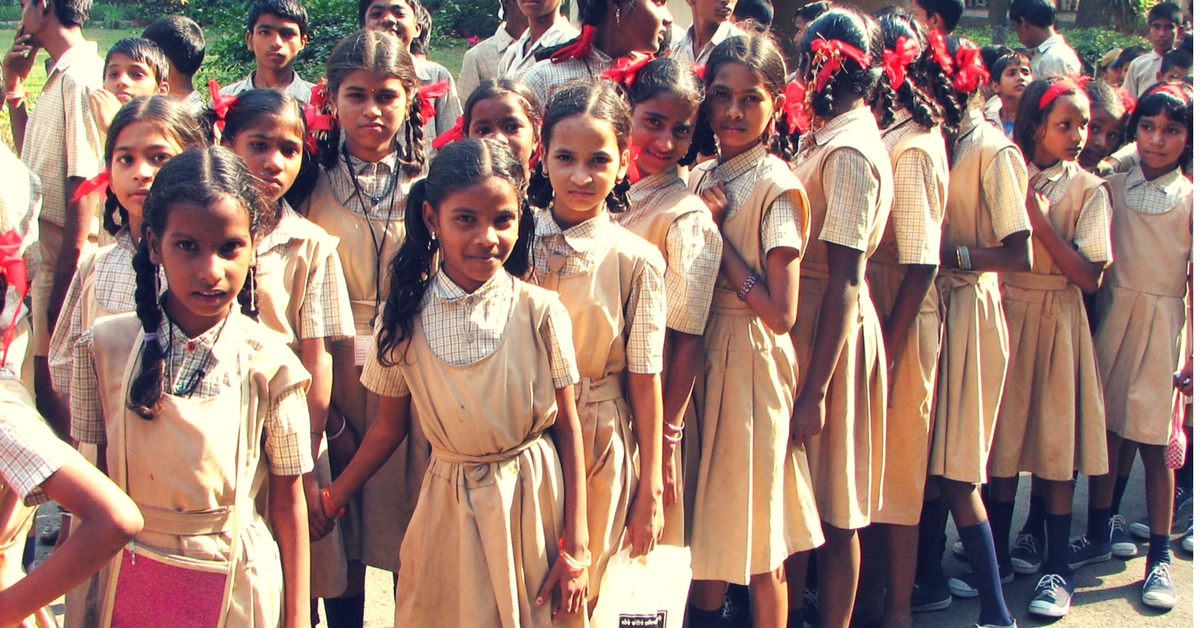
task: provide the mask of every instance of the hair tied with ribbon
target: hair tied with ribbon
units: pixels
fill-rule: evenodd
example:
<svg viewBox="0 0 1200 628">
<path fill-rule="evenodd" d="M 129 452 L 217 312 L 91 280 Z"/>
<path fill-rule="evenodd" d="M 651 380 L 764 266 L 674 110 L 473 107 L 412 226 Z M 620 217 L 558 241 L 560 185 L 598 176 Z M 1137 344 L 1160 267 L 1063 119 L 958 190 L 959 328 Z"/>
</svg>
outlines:
<svg viewBox="0 0 1200 628">
<path fill-rule="evenodd" d="M 961 93 L 973 93 L 979 86 L 982 81 L 990 76 L 989 71 L 984 67 L 981 56 L 981 52 L 978 48 L 970 47 L 962 47 L 957 52 L 955 60 L 956 70 L 953 75 L 951 83 L 955 90 Z"/>
<path fill-rule="evenodd" d="M 928 33 L 929 44 L 929 48 L 936 62 L 942 70 L 944 75 L 951 78 L 954 74 L 954 62 L 948 52 L 944 34 L 938 29 L 933 29 Z"/>
<path fill-rule="evenodd" d="M 71 198 L 71 202 L 76 203 L 88 195 L 94 193 L 104 194 L 110 184 L 110 177 L 106 170 L 100 172 L 95 176 L 85 181 L 78 186 Z"/>
<path fill-rule="evenodd" d="M 225 125 L 225 119 L 230 106 L 237 100 L 237 95 L 221 95 L 219 83 L 214 79 L 209 81 L 209 89 L 212 108 L 216 115 L 216 120 L 213 126 L 223 133 Z"/>
<path fill-rule="evenodd" d="M 630 147 L 630 158 L 629 167 L 627 171 L 627 178 L 630 184 L 637 183 L 642 177 L 642 173 L 638 164 L 642 151 L 642 147 L 633 143 Z"/>
<path fill-rule="evenodd" d="M 1161 94 L 1165 94 L 1180 100 L 1186 104 L 1191 102 L 1191 99 L 1180 85 L 1173 83 L 1164 83 L 1148 91 L 1148 95 Z"/>
<path fill-rule="evenodd" d="M 559 63 L 569 59 L 580 59 L 586 57 L 592 53 L 593 48 L 592 43 L 595 33 L 595 27 L 590 25 L 586 25 L 582 27 L 580 35 L 572 42 L 561 47 L 553 52 L 549 57 L 552 63 Z"/>
<path fill-rule="evenodd" d="M 26 264 L 22 255 L 22 236 L 14 229 L 0 235 L 0 275 L 5 277 L 9 286 L 14 287 L 20 298 L 23 302 L 29 290 Z M 16 331 L 17 323 L 22 312 L 22 308 L 18 303 L 14 310 L 13 316 L 3 331 L 3 350 L 0 354 L 0 369 L 7 364 L 8 351 Z"/>
<path fill-rule="evenodd" d="M 908 67 L 916 58 L 920 51 L 918 42 L 914 39 L 906 36 L 899 36 L 896 41 L 895 50 L 885 49 L 883 54 L 884 70 L 888 78 L 889 84 L 893 90 L 898 90 L 903 84 L 907 76 Z"/>
<path fill-rule="evenodd" d="M 1072 92 L 1079 92 L 1083 90 L 1074 80 L 1067 78 L 1059 78 L 1050 85 L 1042 95 L 1039 101 L 1038 106 L 1039 110 L 1046 109 L 1059 97 Z"/>
<path fill-rule="evenodd" d="M 631 87 L 637 77 L 639 71 L 647 65 L 653 58 L 651 55 L 643 53 L 633 53 L 632 57 L 621 57 L 616 60 L 613 67 L 603 72 L 601 76 L 623 85 L 627 88 Z"/>
<path fill-rule="evenodd" d="M 1125 109 L 1126 113 L 1131 113 L 1136 107 L 1137 101 L 1127 89 L 1120 88 L 1117 93 Z"/>
<path fill-rule="evenodd" d="M 808 131 L 811 121 L 811 116 L 808 112 L 807 93 L 808 93 L 806 85 L 798 80 L 793 80 L 786 85 L 785 92 L 785 99 L 784 112 L 790 134 L 803 134 Z"/>
<path fill-rule="evenodd" d="M 690 67 L 695 74 L 701 81 L 705 81 L 706 71 L 706 64 L 695 63 Z"/>
<path fill-rule="evenodd" d="M 309 102 L 303 106 L 303 113 L 307 130 L 305 145 L 311 153 L 315 153 L 317 149 L 317 132 L 327 132 L 333 130 L 335 117 L 331 114 L 325 112 L 328 101 L 327 82 L 323 77 L 320 82 L 312 87 Z"/>
<path fill-rule="evenodd" d="M 817 93 L 822 91 L 834 73 L 843 68 L 847 58 L 853 60 L 863 69 L 870 69 L 871 61 L 867 53 L 856 47 L 841 40 L 833 39 L 818 38 L 812 42 L 811 49 L 815 55 L 812 66 L 819 69 L 814 80 L 814 89 Z"/>
<path fill-rule="evenodd" d="M 434 102 L 438 99 L 446 95 L 449 89 L 449 80 L 441 80 L 423 85 L 418 90 L 418 97 L 420 104 L 420 114 L 422 125 L 426 124 L 436 116 L 436 108 Z"/>
<path fill-rule="evenodd" d="M 434 138 L 431 144 L 432 148 L 439 151 L 445 145 L 455 141 L 465 138 L 463 125 L 464 125 L 463 117 L 459 116 L 454 127 Z"/>
</svg>

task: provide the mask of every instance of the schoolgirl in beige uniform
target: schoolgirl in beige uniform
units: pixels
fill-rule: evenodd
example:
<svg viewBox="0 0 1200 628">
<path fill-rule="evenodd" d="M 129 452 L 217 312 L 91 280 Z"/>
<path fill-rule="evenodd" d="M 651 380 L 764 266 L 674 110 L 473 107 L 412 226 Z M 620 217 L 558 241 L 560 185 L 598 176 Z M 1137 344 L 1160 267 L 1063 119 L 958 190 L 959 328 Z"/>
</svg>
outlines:
<svg viewBox="0 0 1200 628">
<path fill-rule="evenodd" d="M 1008 539 L 1019 471 L 1028 471 L 1045 481 L 1047 558 L 1029 611 L 1042 616 L 1061 617 L 1068 612 L 1074 587 L 1069 557 L 1070 524 L 1074 471 L 1092 474 L 1107 472 L 1108 465 L 1100 378 L 1080 289 L 1095 291 L 1112 254 L 1109 230 L 1111 207 L 1104 182 L 1074 161 L 1085 143 L 1090 104 L 1084 91 L 1071 80 L 1038 79 L 1023 93 L 1013 137 L 1030 163 L 1028 209 L 1034 237 L 1032 270 L 1001 273 L 1001 288 L 1010 337 L 1011 352 L 992 450 L 989 459 L 989 515 L 996 538 Z M 1010 568 L 999 551 L 1001 573 Z"/>
<path fill-rule="evenodd" d="M 792 420 L 793 430 L 805 440 L 818 510 L 825 529 L 826 544 L 821 551 L 821 609 L 832 616 L 830 625 L 849 625 L 859 573 L 857 529 L 867 526 L 882 503 L 885 445 L 886 375 L 881 327 L 863 276 L 866 262 L 882 240 L 892 202 L 893 191 L 891 161 L 865 98 L 881 79 L 882 34 L 877 22 L 852 10 L 827 13 L 809 26 L 800 45 L 807 67 L 801 75 L 808 84 L 814 115 L 821 125 L 805 141 L 807 146 L 793 161 L 793 170 L 809 192 L 813 239 L 801 260 L 800 306 L 791 335 L 796 345 L 800 387 Z M 824 53 L 826 43 L 852 51 L 841 56 Z M 832 307 L 824 302 L 834 294 L 845 295 L 845 302 Z M 836 64 L 830 76 L 826 64 Z"/>
<path fill-rule="evenodd" d="M 404 240 L 405 201 L 412 181 L 423 170 L 424 154 L 416 79 L 410 59 L 399 39 L 388 33 L 364 29 L 340 41 L 328 60 L 326 73 L 329 101 L 335 117 L 334 129 L 318 142 L 319 159 L 324 168 L 309 199 L 299 207 L 301 214 L 339 240 L 338 253 L 347 283 L 356 336 L 332 343 L 334 379 L 330 417 L 341 416 L 353 434 L 364 435 L 378 408 L 378 398 L 359 382 L 378 314 L 388 295 L 387 267 Z M 347 559 L 397 573 L 400 543 L 413 510 L 428 457 L 428 444 L 416 428 L 403 446 L 364 487 L 361 496 L 352 500 L 339 528 L 345 539 Z M 351 566 L 349 597 L 361 597 L 363 568 Z M 328 431 L 332 449 L 337 439 L 349 436 L 337 420 L 331 420 Z M 417 141 L 400 143 L 395 139 L 401 131 Z"/>
<path fill-rule="evenodd" d="M 409 404 L 416 407 L 433 450 L 414 517 L 403 542 L 395 620 L 397 626 L 501 626 L 509 628 L 585 625 L 587 534 L 582 444 L 571 388 L 580 379 L 574 365 L 570 318 L 552 293 L 523 282 L 507 271 L 521 272 L 527 263 L 528 221 L 523 221 L 524 165 L 500 142 L 471 139 L 445 145 L 431 164 L 428 177 L 413 186 L 406 243 L 391 265 L 391 293 L 362 379 L 383 397 L 380 414 L 357 456 L 327 492 L 331 516 L 400 443 L 411 422 Z M 420 271 L 437 267 L 427 282 Z"/>
<path fill-rule="evenodd" d="M 692 530 L 693 580 L 690 614 L 694 626 L 720 625 L 726 583 L 749 584 L 755 622 L 780 627 L 786 622 L 788 587 L 783 576 L 783 563 L 790 554 L 809 551 L 823 542 L 804 451 L 789 440 L 788 419 L 796 391 L 794 346 L 787 334 L 795 320 L 800 258 L 805 248 L 808 231 L 808 201 L 803 187 L 777 154 L 785 154 L 772 128 L 782 108 L 786 69 L 782 54 L 770 40 L 758 36 L 728 38 L 714 49 L 705 68 L 707 126 L 701 137 L 719 157 L 694 169 L 688 185 L 706 201 L 723 236 L 721 269 L 705 334 L 705 370 L 702 387 L 697 392 L 701 447 Z M 771 154 L 765 139 L 774 137 Z"/>
<path fill-rule="evenodd" d="M 571 316 L 575 351 L 581 379 L 576 398 L 584 443 L 584 463 L 587 474 L 588 530 L 592 559 L 589 580 L 598 584 L 588 593 L 595 601 L 607 561 L 625 545 L 630 545 L 634 556 L 648 553 L 662 536 L 662 428 L 661 381 L 666 312 L 664 298 L 662 256 L 651 244 L 612 221 L 609 211 L 623 209 L 613 190 L 628 168 L 628 139 L 631 123 L 628 105 L 610 81 L 577 82 L 558 90 L 545 111 L 541 137 L 543 157 L 529 202 L 544 209 L 535 212 L 530 274 L 533 282 L 556 292 Z"/>
<path fill-rule="evenodd" d="M 204 607 L 227 625 L 296 628 L 309 626 L 307 515 L 299 476 L 312 470 L 307 433 L 307 374 L 294 354 L 247 316 L 231 310 L 238 293 L 244 311 L 253 312 L 254 297 L 245 287 L 251 267 L 253 234 L 270 217 L 270 208 L 240 158 L 224 148 L 192 149 L 174 158 L 160 172 L 146 204 L 144 237 L 134 263 L 138 273 L 138 311 L 102 319 L 78 342 L 71 394 L 74 438 L 100 446 L 102 467 L 137 504 L 148 522 L 131 547 L 115 559 L 100 582 L 99 620 L 106 626 L 116 615 L 123 625 L 168 625 L 186 608 Z M 163 595 L 197 595 L 192 604 L 131 598 L 123 582 L 146 584 L 135 566 L 144 560 L 223 575 L 223 591 L 168 588 Z M 271 531 L 257 509 L 255 500 L 269 474 Z M 157 262 L 162 264 L 169 292 L 159 308 Z M 147 604 L 154 608 L 154 618 L 134 619 Z"/>
<path fill-rule="evenodd" d="M 699 459 L 699 427 L 691 394 L 703 372 L 703 336 L 720 264 L 721 237 L 704 202 L 687 188 L 678 161 L 689 153 L 698 109 L 703 99 L 703 86 L 690 67 L 676 60 L 659 59 L 638 70 L 627 93 L 633 108 L 632 144 L 640 153 L 633 166 L 641 177 L 629 187 L 629 209 L 614 215 L 615 221 L 655 245 L 666 260 L 665 283 L 667 323 L 663 392 L 664 424 L 664 500 L 665 514 L 664 543 L 684 546 L 688 537 Z"/>
</svg>

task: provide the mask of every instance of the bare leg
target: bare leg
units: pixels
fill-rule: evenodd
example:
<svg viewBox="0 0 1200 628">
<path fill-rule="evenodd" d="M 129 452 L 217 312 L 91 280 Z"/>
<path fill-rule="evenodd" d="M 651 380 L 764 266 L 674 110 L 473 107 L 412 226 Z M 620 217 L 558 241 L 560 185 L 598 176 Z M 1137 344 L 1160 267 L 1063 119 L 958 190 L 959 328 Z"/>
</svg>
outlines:
<svg viewBox="0 0 1200 628">
<path fill-rule="evenodd" d="M 749 586 L 752 602 L 754 623 L 755 628 L 786 628 L 788 611 L 788 583 L 785 568 L 782 566 L 767 573 L 751 575 Z"/>
<path fill-rule="evenodd" d="M 919 530 L 918 526 L 885 525 L 887 566 L 887 592 L 883 625 L 893 628 L 912 628 L 911 596 L 915 579 Z"/>
<path fill-rule="evenodd" d="M 856 597 L 860 563 L 858 536 L 855 530 L 847 530 L 823 523 L 826 544 L 817 550 L 821 577 L 819 596 L 823 628 L 849 628 Z"/>
<path fill-rule="evenodd" d="M 723 581 L 703 580 L 697 580 L 692 583 L 690 594 L 690 602 L 692 606 L 704 611 L 714 611 L 722 607 L 724 600 L 727 583 Z"/>
<path fill-rule="evenodd" d="M 788 584 L 788 604 L 789 612 L 802 612 L 806 604 L 805 593 L 807 574 L 811 551 L 794 553 L 785 560 L 786 580 Z"/>
<path fill-rule="evenodd" d="M 1170 535 L 1174 506 L 1174 472 L 1166 466 L 1165 457 L 1166 447 L 1140 444 L 1139 448 L 1145 468 L 1145 482 L 1151 535 Z"/>
</svg>

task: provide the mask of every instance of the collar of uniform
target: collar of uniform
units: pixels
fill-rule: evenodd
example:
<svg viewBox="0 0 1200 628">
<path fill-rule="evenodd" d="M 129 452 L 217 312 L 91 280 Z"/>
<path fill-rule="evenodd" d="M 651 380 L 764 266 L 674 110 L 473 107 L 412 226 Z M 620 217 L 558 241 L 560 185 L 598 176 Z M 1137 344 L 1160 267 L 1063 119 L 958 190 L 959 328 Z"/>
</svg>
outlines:
<svg viewBox="0 0 1200 628">
<path fill-rule="evenodd" d="M 1050 48 L 1065 42 L 1064 37 L 1060 34 L 1056 33 L 1048 38 L 1035 48 L 1036 52 L 1045 54 Z"/>
<path fill-rule="evenodd" d="M 359 176 L 380 175 L 390 175 L 397 164 L 398 156 L 398 148 L 377 162 L 371 162 L 360 159 L 346 152 L 344 154 L 348 155 L 351 167 L 355 175 Z"/>
<path fill-rule="evenodd" d="M 267 252 L 278 246 L 285 244 L 296 238 L 294 230 L 297 221 L 304 220 L 290 205 L 285 199 L 280 199 L 280 214 L 278 223 L 275 229 L 264 237 L 257 248 L 259 254 Z"/>
<path fill-rule="evenodd" d="M 132 253 L 136 253 L 137 247 L 133 241 L 132 235 L 128 227 L 122 227 L 118 232 L 116 236 L 116 245 L 120 248 Z"/>
<path fill-rule="evenodd" d="M 856 124 L 862 124 L 869 122 L 872 126 L 878 128 L 871 109 L 864 105 L 837 116 L 816 130 L 813 135 L 814 142 L 818 145 L 824 145 L 841 133 L 851 128 Z"/>
<path fill-rule="evenodd" d="M 602 237 L 612 223 L 611 218 L 607 211 L 600 212 L 598 216 L 563 230 L 554 219 L 550 208 L 538 212 L 535 216 L 535 235 L 539 237 L 551 237 L 557 235 L 561 235 L 571 249 L 582 254 L 598 246 L 608 244 Z"/>
<path fill-rule="evenodd" d="M 710 50 L 725 40 L 732 36 L 740 35 L 743 33 L 731 22 L 727 20 L 719 24 L 711 39 L 705 45 L 697 57 L 702 56 L 705 49 Z M 685 32 L 683 43 L 687 45 L 689 49 L 694 48 L 695 36 L 694 25 L 688 27 Z"/>
<path fill-rule="evenodd" d="M 238 91 L 246 91 L 254 89 L 261 89 L 255 86 L 254 79 L 256 75 L 256 70 L 250 73 L 245 79 L 238 84 L 234 84 L 243 87 Z M 280 91 L 286 91 L 290 86 L 298 84 L 301 80 L 297 72 L 293 71 L 291 80 L 287 86 L 281 86 Z"/>
<path fill-rule="evenodd" d="M 216 324 L 210 329 L 195 337 L 189 338 L 164 312 L 158 328 L 158 341 L 164 352 L 178 351 L 182 355 L 203 351 L 209 354 L 210 374 L 214 369 L 215 365 L 237 357 L 239 349 L 237 342 L 230 342 L 234 336 L 242 334 L 240 307 L 235 300 L 226 319 Z M 226 342 L 217 343 L 224 337 Z"/>
<path fill-rule="evenodd" d="M 1073 173 L 1075 167 L 1077 167 L 1077 162 L 1060 161 L 1046 169 L 1040 169 L 1034 162 L 1029 162 L 1027 166 L 1030 180 L 1032 180 L 1036 177 L 1043 181 L 1055 182 L 1067 175 Z"/>
<path fill-rule="evenodd" d="M 95 57 L 99 59 L 97 42 L 85 40 L 73 46 L 63 53 L 53 66 L 46 71 L 48 76 L 56 72 L 66 71 L 72 64 L 90 56 Z"/>
<path fill-rule="evenodd" d="M 571 37 L 561 37 L 565 35 L 577 36 L 578 32 L 564 15 L 558 14 L 554 22 L 530 48 L 528 53 L 533 54 L 539 47 L 551 47 Z M 522 45 L 517 51 L 523 51 L 525 43 L 529 41 L 531 37 L 531 31 L 527 28 L 520 38 L 516 41 Z"/>
<path fill-rule="evenodd" d="M 729 182 L 757 167 L 767 156 L 767 146 L 759 144 L 726 162 L 719 162 L 713 171 L 713 177 L 716 181 Z"/>
<path fill-rule="evenodd" d="M 468 292 L 458 285 L 445 273 L 444 268 L 440 268 L 435 275 L 431 293 L 442 301 L 450 303 L 473 303 L 492 296 L 503 297 L 512 291 L 512 277 L 502 269 L 496 273 L 474 292 Z"/>
<path fill-rule="evenodd" d="M 669 168 L 661 173 L 652 175 L 644 176 L 635 183 L 632 184 L 627 194 L 628 197 L 631 202 L 642 202 L 648 198 L 654 193 L 675 183 L 675 181 L 681 179 L 678 168 Z"/>
<path fill-rule="evenodd" d="M 960 140 L 976 129 L 979 125 L 987 122 L 986 118 L 982 110 L 978 108 L 971 108 L 968 112 L 964 120 L 959 129 L 958 138 Z"/>
<path fill-rule="evenodd" d="M 1184 178 L 1181 171 L 1178 167 L 1167 173 L 1149 181 L 1145 179 L 1144 173 L 1140 167 L 1135 167 L 1129 172 L 1125 186 L 1126 190 L 1131 190 L 1141 186 L 1151 186 L 1157 188 L 1165 193 L 1170 193 L 1173 187 L 1179 184 Z"/>
</svg>

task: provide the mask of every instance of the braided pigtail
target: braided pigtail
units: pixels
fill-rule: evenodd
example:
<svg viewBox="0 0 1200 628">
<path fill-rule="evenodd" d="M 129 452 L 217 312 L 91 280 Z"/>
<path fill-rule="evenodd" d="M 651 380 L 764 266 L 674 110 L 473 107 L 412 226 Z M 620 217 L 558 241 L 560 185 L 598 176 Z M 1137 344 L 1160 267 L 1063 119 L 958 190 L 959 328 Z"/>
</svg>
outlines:
<svg viewBox="0 0 1200 628">
<path fill-rule="evenodd" d="M 123 227 L 129 224 L 129 218 L 128 213 L 120 204 L 110 184 L 107 189 L 103 217 L 103 227 L 107 233 L 115 237 Z M 120 218 L 120 223 L 115 219 Z"/>
<path fill-rule="evenodd" d="M 136 278 L 136 314 L 141 322 L 144 335 L 141 351 L 141 366 L 130 385 L 128 407 L 144 419 L 151 420 L 159 412 L 164 380 L 165 357 L 157 336 L 157 332 L 162 321 L 163 313 L 159 300 L 158 266 L 151 261 L 149 249 L 149 239 L 144 235 L 132 262 Z"/>
<path fill-rule="evenodd" d="M 515 277 L 523 278 L 527 275 L 531 267 L 530 253 L 532 246 L 535 228 L 535 222 L 532 210 L 528 202 L 521 202 L 518 230 L 518 238 L 510 255 L 504 263 L 505 270 Z"/>
<path fill-rule="evenodd" d="M 249 268 L 247 276 L 237 296 L 237 300 L 244 315 L 257 321 L 259 320 L 260 311 L 258 305 L 257 264 L 253 264 Z"/>
<path fill-rule="evenodd" d="M 829 119 L 834 116 L 835 108 L 835 81 L 830 79 L 819 92 L 809 92 L 812 94 L 810 102 L 814 115 L 824 119 Z"/>
<path fill-rule="evenodd" d="M 429 183 L 426 177 L 413 184 L 406 202 L 405 224 L 406 230 L 404 243 L 390 263 L 388 276 L 390 287 L 389 295 L 385 303 L 382 321 L 377 340 L 377 357 L 380 363 L 386 366 L 394 366 L 400 363 L 392 357 L 394 349 L 413 336 L 415 318 L 419 313 L 434 272 L 433 264 L 439 246 L 425 222 L 424 205 L 427 201 Z"/>
<path fill-rule="evenodd" d="M 959 135 L 959 129 L 966 113 L 965 103 L 953 87 L 950 77 L 943 72 L 936 62 L 932 62 L 931 74 L 929 84 L 929 91 L 934 101 L 942 111 L 942 130 L 946 143 L 948 155 L 952 155 Z"/>
<path fill-rule="evenodd" d="M 616 183 L 606 198 L 606 206 L 610 212 L 615 214 L 624 212 L 629 209 L 629 203 L 627 194 L 631 186 L 628 175 Z"/>
<path fill-rule="evenodd" d="M 426 160 L 423 130 L 421 98 L 411 97 L 408 114 L 404 128 L 404 145 L 400 147 L 400 157 L 404 173 L 409 177 L 418 177 L 423 172 Z M 415 89 L 412 96 L 416 94 Z"/>
<path fill-rule="evenodd" d="M 877 117 L 878 123 L 880 128 L 885 129 L 891 127 L 895 121 L 895 106 L 897 98 L 897 92 L 893 90 L 890 84 L 887 80 L 882 80 L 879 85 L 870 103 L 870 107 Z M 902 84 L 901 89 L 905 88 Z"/>
<path fill-rule="evenodd" d="M 785 115 L 779 116 L 773 125 L 774 131 L 771 135 L 768 147 L 769 152 L 777 156 L 788 163 L 797 155 L 798 150 L 799 132 L 795 133 L 791 132 Z"/>
<path fill-rule="evenodd" d="M 545 172 L 545 156 L 538 160 L 533 169 L 528 187 L 526 196 L 529 204 L 535 208 L 544 209 L 548 208 L 553 200 L 554 194 L 553 188 L 550 180 L 548 176 Z"/>
<path fill-rule="evenodd" d="M 717 150 L 716 138 L 708 119 L 707 108 L 702 105 L 699 110 L 693 138 L 687 154 L 681 159 L 681 164 L 688 166 L 694 165 L 700 156 L 711 156 L 716 154 Z"/>
</svg>

